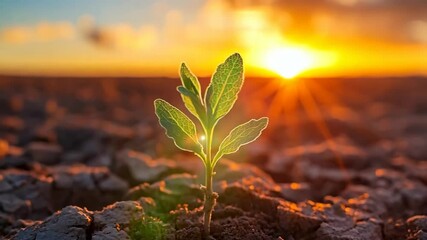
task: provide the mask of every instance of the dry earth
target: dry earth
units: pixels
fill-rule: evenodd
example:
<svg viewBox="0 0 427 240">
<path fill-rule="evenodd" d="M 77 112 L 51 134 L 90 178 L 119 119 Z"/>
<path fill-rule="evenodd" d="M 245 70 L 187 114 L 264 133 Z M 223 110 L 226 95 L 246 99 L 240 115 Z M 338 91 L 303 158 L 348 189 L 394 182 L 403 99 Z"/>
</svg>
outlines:
<svg viewBox="0 0 427 240">
<path fill-rule="evenodd" d="M 89 79 L 0 77 L 0 233 L 1 239 L 202 239 L 201 207 L 203 196 L 199 188 L 203 178 L 201 162 L 191 155 L 178 151 L 164 135 L 154 117 L 152 101 L 159 96 L 175 103 L 180 99 L 174 89 L 179 84 L 177 79 Z M 427 239 L 427 94 L 427 78 L 393 78 L 389 79 L 313 79 L 305 81 L 323 117 L 315 120 L 304 109 L 304 100 L 297 99 L 296 108 L 275 119 L 260 140 L 246 147 L 239 153 L 222 160 L 216 170 L 215 189 L 220 195 L 213 217 L 212 239 L 326 239 L 330 240 L 401 239 Z M 269 79 L 248 79 L 234 112 L 224 120 L 224 131 L 248 118 L 268 114 L 271 98 L 261 98 L 255 94 Z M 320 126 L 327 126 L 326 135 Z"/>
</svg>

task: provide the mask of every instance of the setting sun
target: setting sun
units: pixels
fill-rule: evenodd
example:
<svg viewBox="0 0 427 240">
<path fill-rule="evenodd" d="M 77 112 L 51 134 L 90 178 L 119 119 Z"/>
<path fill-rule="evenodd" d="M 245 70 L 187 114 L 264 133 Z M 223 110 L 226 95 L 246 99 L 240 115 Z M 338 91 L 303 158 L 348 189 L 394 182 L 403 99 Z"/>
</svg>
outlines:
<svg viewBox="0 0 427 240">
<path fill-rule="evenodd" d="M 272 49 L 266 52 L 263 58 L 264 67 L 267 69 L 277 73 L 286 79 L 291 79 L 306 70 L 312 67 L 314 62 L 314 57 L 307 51 L 302 49 L 294 48 L 279 48 L 275 49 Z"/>
</svg>

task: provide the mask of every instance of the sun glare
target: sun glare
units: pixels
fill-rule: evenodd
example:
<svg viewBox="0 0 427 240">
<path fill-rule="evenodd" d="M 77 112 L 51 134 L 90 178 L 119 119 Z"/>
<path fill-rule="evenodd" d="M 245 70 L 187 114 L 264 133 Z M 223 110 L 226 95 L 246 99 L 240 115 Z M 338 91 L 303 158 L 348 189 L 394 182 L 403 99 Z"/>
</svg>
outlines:
<svg viewBox="0 0 427 240">
<path fill-rule="evenodd" d="M 301 73 L 312 67 L 314 62 L 314 57 L 307 51 L 303 49 L 293 48 L 276 48 L 270 50 L 266 52 L 263 59 L 264 67 L 280 75 L 286 79 L 291 79 L 295 77 Z"/>
</svg>

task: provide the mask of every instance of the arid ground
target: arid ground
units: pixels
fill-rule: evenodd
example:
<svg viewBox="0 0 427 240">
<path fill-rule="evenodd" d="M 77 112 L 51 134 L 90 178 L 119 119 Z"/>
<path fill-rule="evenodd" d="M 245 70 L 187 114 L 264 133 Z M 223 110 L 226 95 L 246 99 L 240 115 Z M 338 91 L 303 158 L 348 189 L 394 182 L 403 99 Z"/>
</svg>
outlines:
<svg viewBox="0 0 427 240">
<path fill-rule="evenodd" d="M 220 141 L 231 128 L 247 119 L 267 115 L 271 120 L 269 127 L 258 140 L 242 148 L 241 152 L 222 159 L 216 170 L 214 189 L 220 196 L 213 215 L 212 239 L 283 239 L 287 240 L 310 239 L 350 240 L 383 239 L 427 239 L 427 79 L 418 77 L 403 78 L 365 78 L 309 79 L 280 83 L 275 79 L 255 79 L 247 78 L 236 106 L 230 115 L 222 120 L 216 142 Z M 178 79 L 155 78 L 151 79 L 111 78 L 47 78 L 2 76 L 0 80 L 0 235 L 2 239 L 199 239 L 203 237 L 202 210 L 203 195 L 199 187 L 203 180 L 203 165 L 194 155 L 179 150 L 167 139 L 154 114 L 153 100 L 161 97 L 184 109 L 175 88 L 180 84 Z"/>
</svg>

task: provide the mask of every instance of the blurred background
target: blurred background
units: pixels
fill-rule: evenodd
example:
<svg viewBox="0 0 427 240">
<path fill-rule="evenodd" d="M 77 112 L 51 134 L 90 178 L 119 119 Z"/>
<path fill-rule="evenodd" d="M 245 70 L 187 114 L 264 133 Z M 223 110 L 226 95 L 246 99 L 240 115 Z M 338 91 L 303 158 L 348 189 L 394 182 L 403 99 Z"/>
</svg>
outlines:
<svg viewBox="0 0 427 240">
<path fill-rule="evenodd" d="M 216 65 L 233 52 L 242 53 L 245 63 L 247 76 L 277 76 L 290 77 L 378 76 L 427 75 L 427 1 L 423 0 L 194 0 L 147 0 L 141 1 L 97 0 L 88 2 L 81 0 L 67 2 L 48 0 L 34 1 L 17 1 L 7 0 L 0 3 L 0 73 L 11 75 L 92 76 L 177 76 L 177 68 L 182 61 L 186 61 L 199 76 L 210 76 Z"/>
</svg>

